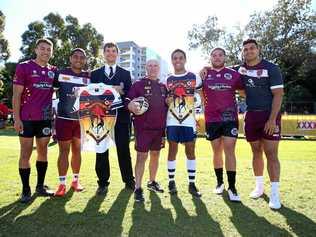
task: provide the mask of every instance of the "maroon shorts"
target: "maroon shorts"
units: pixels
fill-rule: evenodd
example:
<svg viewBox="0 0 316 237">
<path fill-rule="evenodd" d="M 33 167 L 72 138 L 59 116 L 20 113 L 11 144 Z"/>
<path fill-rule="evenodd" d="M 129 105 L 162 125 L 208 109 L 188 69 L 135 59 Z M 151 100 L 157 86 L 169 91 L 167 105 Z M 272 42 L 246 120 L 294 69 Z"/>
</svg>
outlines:
<svg viewBox="0 0 316 237">
<path fill-rule="evenodd" d="M 162 130 L 135 130 L 135 150 L 139 152 L 147 152 L 151 150 L 152 151 L 159 151 L 163 146 L 162 147 L 163 141 L 163 137 L 164 131 Z"/>
<path fill-rule="evenodd" d="M 270 111 L 247 111 L 245 117 L 245 122 L 244 129 L 246 138 L 248 142 L 251 142 L 263 139 L 272 140 L 276 140 L 276 141 L 281 139 L 281 114 L 279 113 L 277 117 L 276 122 L 277 127 L 272 135 L 267 134 L 264 130 L 265 124 L 268 120 L 270 115 Z"/>
<path fill-rule="evenodd" d="M 81 134 L 80 128 L 80 124 L 78 120 L 69 120 L 61 118 L 56 118 L 55 125 L 56 133 L 56 137 L 58 141 L 63 141 L 70 140 L 75 137 L 80 139 L 80 132 Z"/>
</svg>

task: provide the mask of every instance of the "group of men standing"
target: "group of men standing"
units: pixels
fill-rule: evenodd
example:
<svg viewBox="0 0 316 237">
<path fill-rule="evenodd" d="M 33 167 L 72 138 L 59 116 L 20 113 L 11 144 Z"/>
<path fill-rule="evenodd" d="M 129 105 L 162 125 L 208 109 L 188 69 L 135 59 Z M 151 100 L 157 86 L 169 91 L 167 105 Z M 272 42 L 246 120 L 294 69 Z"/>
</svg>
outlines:
<svg viewBox="0 0 316 237">
<path fill-rule="evenodd" d="M 258 43 L 252 39 L 243 42 L 243 52 L 244 64 L 234 70 L 225 67 L 225 49 L 215 48 L 211 53 L 211 65 L 202 69 L 199 75 L 186 71 L 186 53 L 178 48 L 172 52 L 171 57 L 174 73 L 165 78 L 159 78 L 159 61 L 149 60 L 146 64 L 146 76 L 132 84 L 130 73 L 116 64 L 119 51 L 115 43 L 105 43 L 104 48 L 105 65 L 89 73 L 84 70 L 87 58 L 84 50 L 80 48 L 73 49 L 70 56 L 70 68 L 59 70 L 48 64 L 53 52 L 53 44 L 47 39 L 37 40 L 35 51 L 37 58 L 18 64 L 14 79 L 13 94 L 14 126 L 20 137 L 20 152 L 19 171 L 23 187 L 21 200 L 24 204 L 31 200 L 31 190 L 29 185 L 30 167 L 29 161 L 31 156 L 34 136 L 36 141 L 37 157 L 36 165 L 38 176 L 36 191 L 39 195 L 52 196 L 64 196 L 66 192 L 66 177 L 69 164 L 68 157 L 71 149 L 71 164 L 73 175 L 71 186 L 76 192 L 84 190 L 79 181 L 81 159 L 79 114 L 73 113 L 74 95 L 74 88 L 93 83 L 102 83 L 112 86 L 120 95 L 126 106 L 118 109 L 117 120 L 114 130 L 117 155 L 122 179 L 128 189 L 134 190 L 135 201 L 144 202 L 142 180 L 146 159 L 150 154 L 148 190 L 164 192 L 156 179 L 160 149 L 164 147 L 165 135 L 169 143 L 167 165 L 169 182 L 168 187 L 170 194 L 177 194 L 177 189 L 175 180 L 178 143 L 184 144 L 188 177 L 188 192 L 195 197 L 202 197 L 195 183 L 196 169 L 195 142 L 196 137 L 195 100 L 196 93 L 201 95 L 204 106 L 207 139 L 210 140 L 213 151 L 213 161 L 217 182 L 215 193 L 222 194 L 224 190 L 222 153 L 225 153 L 225 164 L 228 181 L 228 195 L 230 201 L 241 201 L 235 186 L 236 178 L 236 167 L 235 146 L 238 133 L 238 116 L 235 95 L 236 90 L 246 95 L 247 111 L 245 121 L 245 133 L 253 151 L 253 166 L 256 179 L 256 186 L 250 197 L 255 198 L 262 196 L 264 190 L 263 175 L 263 151 L 267 158 L 267 165 L 271 183 L 270 208 L 277 209 L 281 207 L 278 188 L 279 184 L 280 167 L 277 155 L 280 136 L 280 110 L 283 92 L 283 82 L 278 66 L 260 58 Z M 58 91 L 59 99 L 55 128 L 59 148 L 58 167 L 60 184 L 54 193 L 44 183 L 47 166 L 47 147 L 51 133 L 51 104 L 54 88 Z M 98 185 L 97 194 L 101 195 L 106 193 L 109 185 L 110 170 L 109 163 L 109 151 L 102 153 L 96 153 L 96 161 L 95 170 L 98 177 Z M 134 180 L 129 147 L 131 126 L 130 113 L 134 124 L 136 159 Z M 141 96 L 149 106 L 144 114 L 138 101 Z"/>
</svg>

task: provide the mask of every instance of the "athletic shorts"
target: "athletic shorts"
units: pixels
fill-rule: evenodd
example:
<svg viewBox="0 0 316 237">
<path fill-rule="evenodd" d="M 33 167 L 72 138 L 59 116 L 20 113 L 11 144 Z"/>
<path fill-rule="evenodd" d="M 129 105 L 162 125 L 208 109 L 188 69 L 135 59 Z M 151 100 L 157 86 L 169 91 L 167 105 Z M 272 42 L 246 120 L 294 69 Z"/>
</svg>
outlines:
<svg viewBox="0 0 316 237">
<path fill-rule="evenodd" d="M 22 121 L 23 125 L 23 131 L 19 133 L 20 138 L 21 137 L 24 137 L 31 138 L 35 136 L 37 138 L 46 137 L 50 137 L 51 135 L 52 125 L 52 121 L 50 120 L 40 120 L 38 121 Z"/>
<path fill-rule="evenodd" d="M 63 141 L 72 140 L 72 138 L 76 138 L 80 139 L 81 135 L 80 124 L 78 120 L 69 120 L 61 118 L 56 118 L 55 125 L 56 133 L 56 137 L 58 141 Z"/>
<path fill-rule="evenodd" d="M 164 130 L 135 130 L 135 150 L 139 152 L 158 151 L 162 148 L 163 148 Z"/>
<path fill-rule="evenodd" d="M 206 129 L 206 139 L 211 141 L 221 137 L 223 136 L 228 137 L 238 138 L 238 122 L 236 121 L 226 121 L 224 122 L 212 122 L 206 123 L 205 127 Z"/>
<path fill-rule="evenodd" d="M 172 141 L 178 143 L 183 143 L 195 141 L 196 137 L 196 133 L 192 127 L 178 126 L 167 126 L 167 137 L 168 141 Z"/>
<path fill-rule="evenodd" d="M 281 114 L 279 113 L 277 117 L 276 122 L 277 127 L 272 135 L 268 135 L 264 130 L 265 123 L 268 121 L 270 115 L 270 111 L 247 111 L 245 117 L 245 123 L 244 127 L 246 138 L 248 142 L 251 142 L 263 139 L 272 140 L 276 140 L 276 141 L 281 139 Z"/>
</svg>

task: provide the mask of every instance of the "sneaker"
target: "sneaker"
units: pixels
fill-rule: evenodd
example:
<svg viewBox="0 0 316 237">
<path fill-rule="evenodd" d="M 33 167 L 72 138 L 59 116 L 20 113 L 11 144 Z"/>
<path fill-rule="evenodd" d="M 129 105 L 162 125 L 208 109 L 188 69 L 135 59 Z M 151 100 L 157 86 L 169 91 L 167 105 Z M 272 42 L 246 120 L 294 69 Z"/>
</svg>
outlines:
<svg viewBox="0 0 316 237">
<path fill-rule="evenodd" d="M 31 201 L 31 192 L 30 190 L 25 192 L 24 193 L 23 191 L 21 195 L 20 202 L 25 204 Z"/>
<path fill-rule="evenodd" d="M 164 191 L 160 186 L 158 182 L 154 181 L 150 182 L 150 180 L 147 185 L 148 190 L 158 192 L 163 193 Z"/>
<path fill-rule="evenodd" d="M 62 184 L 61 183 L 58 187 L 58 188 L 54 194 L 54 196 L 63 197 L 65 195 L 66 191 L 66 185 Z"/>
<path fill-rule="evenodd" d="M 279 194 L 278 192 L 273 192 L 272 194 L 271 192 L 269 203 L 269 207 L 272 209 L 280 209 L 281 207 L 280 199 Z"/>
<path fill-rule="evenodd" d="M 199 198 L 200 197 L 202 196 L 198 189 L 196 188 L 195 183 L 189 183 L 189 187 L 188 190 L 191 195 Z"/>
<path fill-rule="evenodd" d="M 72 181 L 71 186 L 72 189 L 77 192 L 80 192 L 84 190 L 84 186 L 83 188 L 77 179 L 76 181 Z"/>
<path fill-rule="evenodd" d="M 139 189 L 135 189 L 134 194 L 134 198 L 136 202 L 144 202 L 143 192 L 142 188 L 137 188 Z"/>
<path fill-rule="evenodd" d="M 37 185 L 36 190 L 37 195 L 42 196 L 54 196 L 54 192 L 52 189 L 51 191 L 49 187 L 45 185 L 40 185 L 42 186 L 38 186 Z"/>
<path fill-rule="evenodd" d="M 224 183 L 220 184 L 219 183 L 213 191 L 215 194 L 221 195 L 223 192 L 225 188 L 224 185 Z"/>
<path fill-rule="evenodd" d="M 228 196 L 230 201 L 233 202 L 241 202 L 241 201 L 236 189 L 234 188 L 229 188 L 228 191 Z"/>
<path fill-rule="evenodd" d="M 108 186 L 99 186 L 96 192 L 97 195 L 106 195 L 106 194 L 108 190 Z"/>
<path fill-rule="evenodd" d="M 263 195 L 264 191 L 264 190 L 257 187 L 250 193 L 249 197 L 250 195 L 250 198 L 255 199 L 259 198 Z"/>
<path fill-rule="evenodd" d="M 171 195 L 176 194 L 177 194 L 177 190 L 176 186 L 175 181 L 169 181 L 168 188 L 169 188 L 169 192 Z"/>
</svg>

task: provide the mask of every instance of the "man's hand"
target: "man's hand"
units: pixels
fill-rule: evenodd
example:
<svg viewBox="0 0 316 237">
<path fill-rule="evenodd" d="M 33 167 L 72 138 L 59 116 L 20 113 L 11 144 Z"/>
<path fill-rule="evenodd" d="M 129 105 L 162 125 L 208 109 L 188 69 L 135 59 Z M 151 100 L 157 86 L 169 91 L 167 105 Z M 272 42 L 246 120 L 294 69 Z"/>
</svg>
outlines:
<svg viewBox="0 0 316 237">
<path fill-rule="evenodd" d="M 113 87 L 120 95 L 124 95 L 124 92 L 122 86 L 113 86 Z"/>
<path fill-rule="evenodd" d="M 23 131 L 23 124 L 21 120 L 19 119 L 17 120 L 15 120 L 14 123 L 14 127 L 16 131 L 17 133 L 18 131 L 18 133 Z"/>
<path fill-rule="evenodd" d="M 272 119 L 269 119 L 265 124 L 264 130 L 266 134 L 271 135 L 273 135 L 275 132 L 276 126 L 277 128 L 276 121 Z"/>
<path fill-rule="evenodd" d="M 199 73 L 200 76 L 203 81 L 206 77 L 207 73 L 207 71 L 208 67 L 204 67 Z"/>
<path fill-rule="evenodd" d="M 174 99 L 170 96 L 168 96 L 165 100 L 165 102 L 168 106 L 169 107 L 173 100 Z"/>
<path fill-rule="evenodd" d="M 129 101 L 128 107 L 129 111 L 130 111 L 135 114 L 138 115 L 140 112 L 140 108 L 138 104 L 133 101 L 131 101 L 130 103 Z"/>
</svg>

